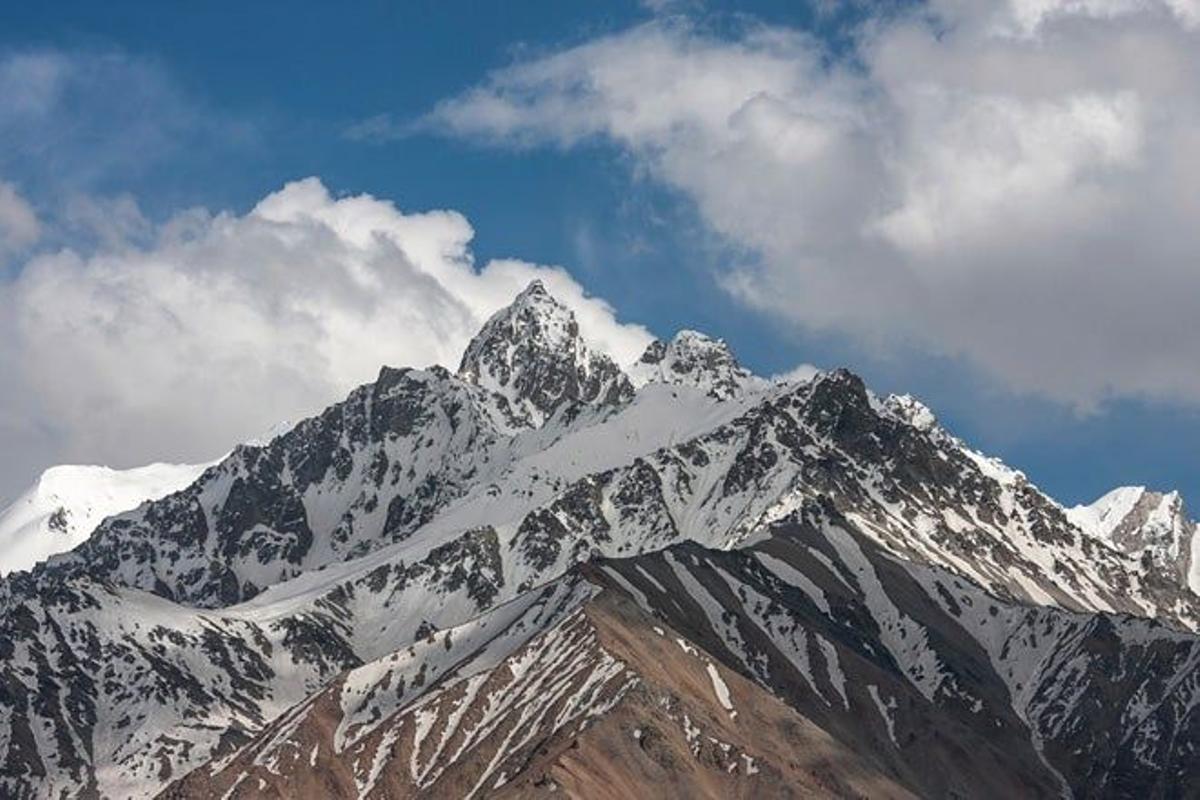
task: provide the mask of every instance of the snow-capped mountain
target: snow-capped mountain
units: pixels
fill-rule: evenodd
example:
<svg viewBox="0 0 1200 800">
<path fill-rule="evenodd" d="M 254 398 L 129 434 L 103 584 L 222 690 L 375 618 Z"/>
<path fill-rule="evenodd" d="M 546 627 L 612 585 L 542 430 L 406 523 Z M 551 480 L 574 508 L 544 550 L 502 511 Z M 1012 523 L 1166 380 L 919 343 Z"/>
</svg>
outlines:
<svg viewBox="0 0 1200 800">
<path fill-rule="evenodd" d="M 739 364 L 725 342 L 713 339 L 696 331 L 680 331 L 670 342 L 655 341 L 651 343 L 638 361 L 629 370 L 630 377 L 638 387 L 652 382 L 698 387 L 717 399 L 730 399 L 751 388 L 762 388 L 764 382 Z"/>
<path fill-rule="evenodd" d="M 569 403 L 618 403 L 629 399 L 634 392 L 629 379 L 608 356 L 593 351 L 582 339 L 573 313 L 549 295 L 541 281 L 535 280 L 506 308 L 501 310 L 486 322 L 481 332 L 468 346 L 463 356 L 458 374 L 462 379 L 492 392 L 494 397 L 503 399 L 514 417 L 527 424 L 540 424 L 557 409 Z"/>
<path fill-rule="evenodd" d="M 1200 593 L 1200 526 L 1191 519 L 1178 492 L 1160 493 L 1138 486 L 1116 488 L 1089 505 L 1077 506 L 1068 510 L 1068 517 L 1085 532 L 1143 561 L 1148 569 L 1155 569 L 1170 575 L 1196 593 Z"/>
<path fill-rule="evenodd" d="M 50 468 L 43 472 L 34 484 L 0 513 L 0 574 L 26 569 L 54 554 L 70 550 L 84 541 L 104 518 L 136 507 L 146 501 L 157 500 L 192 483 L 207 465 L 170 464 L 154 464 L 133 469 L 115 470 L 107 467 L 67 465 Z"/>
<path fill-rule="evenodd" d="M 75 550 L 0 583 L 0 791 L 16 797 L 529 796 L 564 790 L 577 796 L 637 796 L 666 785 L 682 796 L 1125 796 L 1134 785 L 1151 796 L 1175 796 L 1199 779 L 1200 600 L 1179 575 L 1067 511 L 1017 472 L 968 448 L 911 396 L 877 397 L 845 369 L 779 385 L 750 375 L 721 342 L 690 332 L 653 344 L 628 373 L 587 346 L 570 311 L 535 283 L 486 324 L 464 355 L 459 372 L 386 368 L 342 402 L 265 443 L 241 446 L 181 491 L 107 519 Z"/>
</svg>

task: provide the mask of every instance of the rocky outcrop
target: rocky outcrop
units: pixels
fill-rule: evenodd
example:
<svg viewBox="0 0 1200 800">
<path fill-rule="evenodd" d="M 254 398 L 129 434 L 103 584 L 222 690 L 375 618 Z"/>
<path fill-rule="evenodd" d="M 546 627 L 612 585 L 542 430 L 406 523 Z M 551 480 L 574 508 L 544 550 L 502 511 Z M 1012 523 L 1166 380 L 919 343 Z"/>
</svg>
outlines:
<svg viewBox="0 0 1200 800">
<path fill-rule="evenodd" d="M 573 313 L 548 293 L 540 281 L 534 281 L 510 305 L 493 316 L 466 348 L 458 373 L 463 380 L 486 389 L 503 398 L 514 415 L 531 425 L 539 425 L 560 408 L 574 404 L 615 405 L 630 399 L 634 390 L 627 377 L 608 356 L 594 351 L 583 341 Z"/>
<path fill-rule="evenodd" d="M 637 362 L 630 369 L 630 375 L 635 384 L 659 383 L 695 387 L 720 400 L 733 398 L 748 390 L 765 387 L 766 382 L 740 365 L 725 342 L 694 331 L 681 331 L 669 342 L 653 341 Z"/>
</svg>

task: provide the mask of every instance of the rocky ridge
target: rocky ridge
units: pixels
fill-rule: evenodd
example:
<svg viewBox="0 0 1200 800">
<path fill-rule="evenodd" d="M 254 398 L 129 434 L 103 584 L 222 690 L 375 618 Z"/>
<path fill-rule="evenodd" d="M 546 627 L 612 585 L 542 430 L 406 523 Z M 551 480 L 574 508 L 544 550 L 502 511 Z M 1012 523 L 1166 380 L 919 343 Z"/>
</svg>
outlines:
<svg viewBox="0 0 1200 800">
<path fill-rule="evenodd" d="M 239 797 L 324 786 L 329 796 L 461 796 L 472 791 L 528 796 L 558 787 L 584 793 L 606 769 L 612 786 L 645 787 L 666 776 L 699 794 L 753 793 L 788 782 L 817 794 L 938 794 L 1118 796 L 1134 783 L 1167 798 L 1190 780 L 1197 741 L 1195 645 L 1200 603 L 1173 562 L 1097 534 L 1017 472 L 968 449 L 912 397 L 878 397 L 844 369 L 782 386 L 750 376 L 722 343 L 689 332 L 651 347 L 629 376 L 585 344 L 569 310 L 535 284 L 490 320 L 468 348 L 459 372 L 383 368 L 377 381 L 265 444 L 242 446 L 183 490 L 108 520 L 78 549 L 0 582 L 0 789 L 13 796 L 209 796 L 216 786 Z M 658 638 L 695 662 L 680 673 L 708 679 L 709 689 L 662 674 L 638 649 Z M 827 760 L 806 764 L 784 745 L 797 735 Z M 942 765 L 942 784 L 913 771 L 928 758 Z M 631 743 L 653 763 L 614 757 Z M 756 710 L 726 709 L 725 691 Z"/>
</svg>

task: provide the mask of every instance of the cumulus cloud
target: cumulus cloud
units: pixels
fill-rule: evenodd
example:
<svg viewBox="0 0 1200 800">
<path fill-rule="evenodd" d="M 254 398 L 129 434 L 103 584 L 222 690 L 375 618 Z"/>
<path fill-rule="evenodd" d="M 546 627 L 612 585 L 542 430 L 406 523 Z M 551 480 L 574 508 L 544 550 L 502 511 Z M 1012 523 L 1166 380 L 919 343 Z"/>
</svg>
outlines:
<svg viewBox="0 0 1200 800">
<path fill-rule="evenodd" d="M 1195 0 L 933 0 L 912 10 L 867 18 L 853 33 L 849 52 L 830 52 L 822 42 L 796 30 L 749 24 L 732 35 L 717 35 L 677 19 L 650 23 L 496 71 L 477 86 L 434 107 L 422 125 L 489 143 L 570 148 L 597 141 L 615 144 L 632 155 L 641 171 L 687 196 L 712 229 L 753 256 L 717 276 L 736 298 L 801 327 L 842 333 L 879 352 L 919 351 L 964 359 L 1011 388 L 1088 409 L 1120 395 L 1200 402 L 1200 340 L 1194 335 L 1200 312 L 1200 193 L 1200 15 Z"/>
<path fill-rule="evenodd" d="M 127 465 L 157 459 L 200 459 L 286 420 L 314 413 L 375 376 L 381 364 L 456 367 L 462 350 L 484 320 L 537 277 L 576 312 L 585 335 L 620 361 L 632 361 L 651 339 L 641 327 L 617 323 L 610 306 L 590 296 L 562 269 L 508 259 L 475 265 L 470 247 L 473 231 L 465 217 L 453 211 L 403 212 L 390 202 L 365 195 L 336 198 L 315 177 L 286 185 L 243 215 L 192 210 L 153 227 L 124 201 L 117 208 L 125 218 L 95 254 L 63 250 L 33 258 L 12 283 L 0 286 L 0 361 L 8 377 L 0 391 L 0 431 L 19 432 L 33 454 Z M 119 236 L 124 229 L 138 232 L 132 240 Z"/>
</svg>

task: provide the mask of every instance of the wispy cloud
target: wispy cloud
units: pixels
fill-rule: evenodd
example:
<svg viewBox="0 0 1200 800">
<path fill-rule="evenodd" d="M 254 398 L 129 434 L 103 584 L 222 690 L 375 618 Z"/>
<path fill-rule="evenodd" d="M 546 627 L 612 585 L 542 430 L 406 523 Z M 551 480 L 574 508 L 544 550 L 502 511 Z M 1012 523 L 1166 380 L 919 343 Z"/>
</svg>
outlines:
<svg viewBox="0 0 1200 800">
<path fill-rule="evenodd" d="M 379 143 L 393 141 L 420 132 L 421 126 L 418 121 L 404 121 L 385 113 L 372 116 L 360 121 L 355 122 L 345 127 L 342 134 L 349 140 L 371 143 Z"/>
<path fill-rule="evenodd" d="M 182 91 L 157 63 L 116 50 L 69 51 L 42 49 L 0 52 L 0 123 L 0 137 L 6 145 L 0 152 L 0 173 L 29 186 L 51 184 L 77 190 L 106 190 L 128 187 L 132 182 L 182 152 L 200 158 L 205 151 L 254 136 L 253 125 L 207 108 L 202 102 Z"/>
<path fill-rule="evenodd" d="M 38 239 L 41 233 L 41 225 L 35 212 L 26 199 L 10 184 L 0 180 L 0 258 L 8 253 L 22 249 L 31 245 Z"/>
</svg>

